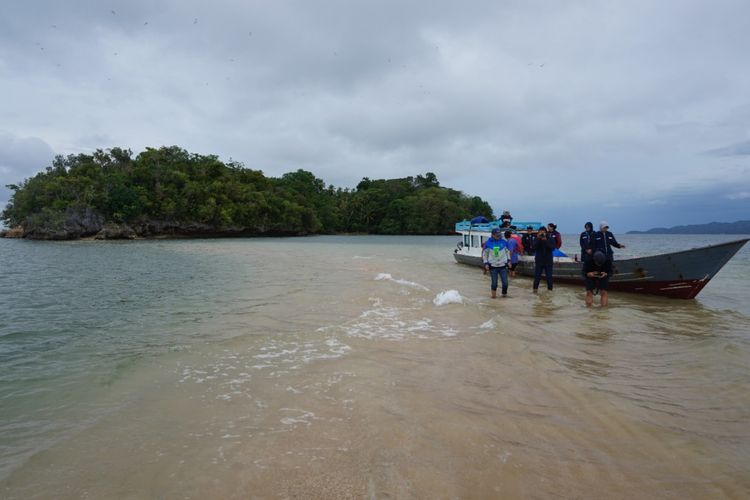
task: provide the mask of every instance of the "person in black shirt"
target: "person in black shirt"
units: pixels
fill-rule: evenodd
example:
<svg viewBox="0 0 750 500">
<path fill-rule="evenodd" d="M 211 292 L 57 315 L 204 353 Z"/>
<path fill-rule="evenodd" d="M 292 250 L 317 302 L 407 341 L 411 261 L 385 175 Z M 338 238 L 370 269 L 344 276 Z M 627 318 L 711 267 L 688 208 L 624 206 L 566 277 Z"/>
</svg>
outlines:
<svg viewBox="0 0 750 500">
<path fill-rule="evenodd" d="M 593 306 L 593 297 L 596 293 L 600 294 L 601 298 L 600 302 L 602 307 L 608 306 L 608 285 L 609 279 L 612 275 L 612 261 L 607 259 L 604 253 L 598 250 L 593 253 L 591 258 L 584 262 L 583 266 L 583 270 L 586 292 L 585 302 L 587 307 Z"/>
</svg>

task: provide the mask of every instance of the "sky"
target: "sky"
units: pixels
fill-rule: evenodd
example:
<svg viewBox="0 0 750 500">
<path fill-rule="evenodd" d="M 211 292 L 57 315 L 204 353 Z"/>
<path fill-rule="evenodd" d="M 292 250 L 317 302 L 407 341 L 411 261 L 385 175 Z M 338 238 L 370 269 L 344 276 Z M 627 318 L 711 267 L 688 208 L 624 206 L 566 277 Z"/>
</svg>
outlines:
<svg viewBox="0 0 750 500">
<path fill-rule="evenodd" d="M 486 1 L 228 0 L 68 0 L 10 0 L 0 3 L 0 185 L 16 184 L 49 166 L 54 157 L 122 146 L 138 153 L 148 147 L 177 145 L 193 153 L 213 154 L 274 176 L 303 168 L 336 187 L 354 187 L 363 178 L 395 178 L 434 172 L 441 184 L 488 200 L 498 216 L 506 208 L 519 220 L 555 221 L 562 232 L 580 232 L 585 221 L 607 220 L 614 232 L 682 224 L 750 220 L 750 2 L 739 0 Z M 5 205 L 11 192 L 0 186 L 0 204 Z"/>
</svg>

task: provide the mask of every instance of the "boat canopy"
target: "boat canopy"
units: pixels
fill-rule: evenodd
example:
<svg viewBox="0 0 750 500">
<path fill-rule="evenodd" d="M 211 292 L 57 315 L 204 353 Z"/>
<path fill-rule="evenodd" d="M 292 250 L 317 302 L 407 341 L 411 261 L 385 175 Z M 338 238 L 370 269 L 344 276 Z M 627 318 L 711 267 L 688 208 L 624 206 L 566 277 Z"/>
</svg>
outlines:
<svg viewBox="0 0 750 500">
<path fill-rule="evenodd" d="M 489 221 L 486 217 L 482 216 L 478 216 L 476 217 L 475 217 L 470 220 L 471 224 L 475 224 L 488 223 Z"/>
<path fill-rule="evenodd" d="M 501 228 L 502 224 L 501 220 L 474 223 L 475 218 L 470 221 L 468 220 L 464 220 L 456 223 L 455 228 L 455 232 L 479 231 L 486 232 L 490 232 L 495 228 Z M 534 230 L 538 230 L 542 226 L 541 222 L 534 221 L 530 222 L 522 221 L 514 221 L 512 225 L 517 227 L 517 230 L 524 230 L 530 225 Z"/>
</svg>

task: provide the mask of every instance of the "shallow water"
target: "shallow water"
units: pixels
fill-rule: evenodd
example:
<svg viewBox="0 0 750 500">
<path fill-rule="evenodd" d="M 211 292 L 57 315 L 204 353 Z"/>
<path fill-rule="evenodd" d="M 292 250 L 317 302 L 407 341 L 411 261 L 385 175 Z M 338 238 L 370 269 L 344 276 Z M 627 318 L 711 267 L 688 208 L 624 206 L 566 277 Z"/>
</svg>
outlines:
<svg viewBox="0 0 750 500">
<path fill-rule="evenodd" d="M 274 239 L 44 243 L 0 239 L 0 306 L 5 313 L 0 320 L 0 495 L 4 498 L 90 498 L 463 497 L 746 498 L 750 493 L 750 248 L 745 247 L 693 301 L 611 293 L 609 309 L 585 308 L 580 288 L 563 286 L 534 296 L 528 278 L 512 279 L 509 298 L 490 300 L 488 280 L 479 270 L 453 263 L 451 252 L 457 237 L 357 237 Z M 633 256 L 734 239 L 726 236 L 618 236 Z"/>
</svg>

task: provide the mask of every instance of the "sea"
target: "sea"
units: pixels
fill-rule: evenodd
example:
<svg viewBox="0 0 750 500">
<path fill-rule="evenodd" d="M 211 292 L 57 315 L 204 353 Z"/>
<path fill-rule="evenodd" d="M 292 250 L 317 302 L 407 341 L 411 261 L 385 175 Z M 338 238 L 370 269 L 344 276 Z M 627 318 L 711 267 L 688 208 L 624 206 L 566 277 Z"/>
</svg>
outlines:
<svg viewBox="0 0 750 500">
<path fill-rule="evenodd" d="M 611 292 L 609 308 L 585 307 L 583 287 L 564 285 L 533 295 L 529 278 L 511 277 L 509 298 L 490 299 L 488 275 L 452 259 L 458 236 L 317 236 L 313 237 L 164 240 L 40 242 L 0 238 L 0 499 L 214 498 L 750 498 L 750 244 L 741 249 L 693 301 Z M 616 252 L 616 258 L 689 248 L 741 238 L 727 235 L 616 235 L 626 248 Z M 565 251 L 576 253 L 577 235 L 564 235 Z"/>
</svg>

